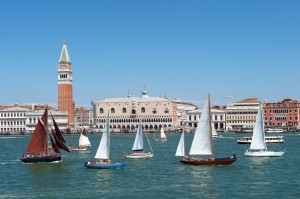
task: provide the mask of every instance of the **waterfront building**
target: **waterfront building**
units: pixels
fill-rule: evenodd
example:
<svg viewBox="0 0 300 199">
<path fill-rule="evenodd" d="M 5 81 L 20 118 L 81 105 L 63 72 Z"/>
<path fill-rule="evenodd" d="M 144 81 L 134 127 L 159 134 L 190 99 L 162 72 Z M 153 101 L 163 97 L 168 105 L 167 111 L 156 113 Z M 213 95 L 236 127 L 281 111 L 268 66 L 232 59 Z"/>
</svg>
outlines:
<svg viewBox="0 0 300 199">
<path fill-rule="evenodd" d="M 28 111 L 28 109 L 15 105 L 17 106 L 1 106 L 0 109 L 0 134 L 16 134 L 25 133 L 26 114 Z"/>
<path fill-rule="evenodd" d="M 54 128 L 53 125 L 53 123 L 51 115 L 53 115 L 54 118 L 59 128 L 62 132 L 66 132 L 68 127 L 68 114 L 65 112 L 59 112 L 50 107 L 48 107 L 48 128 Z M 37 110 L 29 110 L 26 114 L 25 132 L 28 133 L 33 133 L 33 132 L 38 121 L 42 116 L 44 112 L 45 108 Z"/>
<path fill-rule="evenodd" d="M 257 98 L 249 98 L 244 100 L 243 100 L 233 103 L 229 103 L 227 107 L 226 108 L 226 130 L 229 131 L 244 131 L 242 132 L 252 131 L 255 123 L 257 112 L 258 112 L 259 104 L 260 103 Z"/>
<path fill-rule="evenodd" d="M 66 42 L 64 41 L 63 47 L 61 53 L 59 61 L 58 74 L 58 111 L 62 112 L 66 112 L 68 115 L 68 127 L 70 127 L 74 125 L 73 121 L 74 119 L 74 113 L 75 105 L 73 101 L 72 84 L 72 75 L 71 60 L 66 46 Z"/>
<path fill-rule="evenodd" d="M 75 120 L 74 118 L 75 129 L 79 129 L 77 130 L 84 128 L 88 129 L 92 124 L 92 111 L 86 109 L 82 107 L 75 109 Z"/>
<path fill-rule="evenodd" d="M 195 107 L 195 105 L 193 105 L 175 100 L 163 97 L 149 97 L 146 90 L 144 90 L 139 97 L 135 97 L 128 95 L 127 98 L 113 98 L 107 99 L 100 101 L 93 101 L 92 104 L 93 109 L 94 123 L 98 128 L 103 129 L 108 112 L 110 112 L 111 125 L 111 129 L 116 132 L 129 132 L 135 131 L 138 126 L 140 120 L 142 122 L 142 126 L 145 131 L 157 131 L 161 128 L 167 128 L 172 127 L 181 123 L 181 121 L 178 117 L 178 106 L 182 112 L 183 107 L 190 109 L 190 106 Z M 180 113 L 180 117 L 184 114 Z"/>
<path fill-rule="evenodd" d="M 264 107 L 264 117 L 265 127 L 285 127 L 290 129 L 288 130 L 299 129 L 299 117 L 300 105 L 298 101 L 291 99 L 284 99 L 283 101 L 276 103 L 266 103 Z"/>
<path fill-rule="evenodd" d="M 226 116 L 225 118 L 226 113 L 225 110 L 222 109 L 222 107 L 214 106 L 216 107 L 211 107 L 212 126 L 217 130 L 215 131 L 224 131 L 226 127 Z M 195 130 L 197 126 L 197 124 L 201 116 L 202 111 L 201 109 L 197 109 L 192 111 L 187 112 L 187 117 L 186 126 L 192 129 L 193 130 Z"/>
</svg>

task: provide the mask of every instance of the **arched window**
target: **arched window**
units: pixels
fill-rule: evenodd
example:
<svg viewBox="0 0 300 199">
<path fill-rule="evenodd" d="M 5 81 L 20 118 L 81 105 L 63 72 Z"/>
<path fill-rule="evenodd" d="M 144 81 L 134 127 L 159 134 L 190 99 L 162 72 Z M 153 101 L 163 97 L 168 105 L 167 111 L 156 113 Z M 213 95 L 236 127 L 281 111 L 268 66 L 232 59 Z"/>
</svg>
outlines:
<svg viewBox="0 0 300 199">
<path fill-rule="evenodd" d="M 141 109 L 141 113 L 145 113 L 145 108 L 143 106 Z"/>
<path fill-rule="evenodd" d="M 153 108 L 152 113 L 154 114 L 158 113 L 157 112 L 156 108 Z"/>
<path fill-rule="evenodd" d="M 136 114 L 136 110 L 134 109 L 132 109 L 131 114 Z"/>
<path fill-rule="evenodd" d="M 100 108 L 100 114 L 104 112 L 103 108 Z"/>
<path fill-rule="evenodd" d="M 115 113 L 115 109 L 113 108 L 111 108 L 111 113 Z"/>
<path fill-rule="evenodd" d="M 167 113 L 165 114 L 169 113 L 169 109 L 167 108 L 165 108 L 164 113 Z"/>
<path fill-rule="evenodd" d="M 126 108 L 123 108 L 122 111 L 124 113 L 126 113 Z"/>
</svg>

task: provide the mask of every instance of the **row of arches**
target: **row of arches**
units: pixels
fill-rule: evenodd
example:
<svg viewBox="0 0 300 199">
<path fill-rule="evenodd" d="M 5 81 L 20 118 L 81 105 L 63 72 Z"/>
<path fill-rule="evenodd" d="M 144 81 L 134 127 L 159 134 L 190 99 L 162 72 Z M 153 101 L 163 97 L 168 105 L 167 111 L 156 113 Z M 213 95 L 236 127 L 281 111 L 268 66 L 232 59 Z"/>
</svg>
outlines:
<svg viewBox="0 0 300 199">
<path fill-rule="evenodd" d="M 110 111 L 110 113 L 114 114 L 116 111 L 116 109 L 115 108 L 111 108 Z M 133 114 L 137 114 L 137 110 L 133 108 L 130 113 Z M 146 111 L 145 107 L 142 107 L 140 110 L 141 113 L 145 113 Z M 127 109 L 124 107 L 123 106 L 122 111 L 123 115 L 125 113 L 127 113 Z M 152 111 L 153 114 L 157 114 L 157 109 L 155 108 L 153 108 Z M 168 114 L 169 113 L 169 109 L 167 108 L 165 108 L 164 111 L 165 114 Z M 99 109 L 100 113 L 101 114 L 105 113 L 104 112 L 104 109 L 102 108 Z"/>
<path fill-rule="evenodd" d="M 110 119 L 110 123 L 136 123 L 141 121 L 143 123 L 154 123 L 152 122 L 160 123 L 165 122 L 172 123 L 172 119 L 171 117 L 169 118 L 138 118 L 116 118 Z M 101 119 L 98 118 L 96 119 L 97 123 L 104 123 L 106 122 L 106 118 L 103 118 Z"/>
<path fill-rule="evenodd" d="M 134 130 L 138 128 L 138 125 L 110 125 L 110 129 L 114 130 L 127 131 Z M 142 125 L 142 129 L 147 130 L 158 130 L 162 128 L 162 127 L 164 128 L 171 127 L 171 125 L 163 124 L 165 125 Z M 100 125 L 99 128 L 102 129 L 104 128 L 104 125 Z"/>
</svg>

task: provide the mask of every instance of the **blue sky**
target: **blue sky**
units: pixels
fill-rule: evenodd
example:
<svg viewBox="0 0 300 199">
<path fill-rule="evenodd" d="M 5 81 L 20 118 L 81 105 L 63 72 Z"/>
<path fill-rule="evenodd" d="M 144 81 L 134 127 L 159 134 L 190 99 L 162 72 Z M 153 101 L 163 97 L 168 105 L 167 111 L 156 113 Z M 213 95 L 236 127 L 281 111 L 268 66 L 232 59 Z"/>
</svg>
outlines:
<svg viewBox="0 0 300 199">
<path fill-rule="evenodd" d="M 230 101 L 236 101 L 250 97 L 255 97 L 272 102 L 280 101 L 284 98 L 300 99 L 299 85 L 300 59 L 300 1 L 282 0 L 216 1 L 186 0 L 89 0 L 85 1 L 73 0 L 66 1 L 56 0 L 41 1 L 37 0 L 2 0 L 0 8 L 0 60 L 1 76 L 0 80 L 1 90 L 0 104 L 15 104 L 41 103 L 57 106 L 57 74 L 58 62 L 64 38 L 67 42 L 67 47 L 72 61 L 74 101 L 77 107 L 82 106 L 89 107 L 91 100 L 99 100 L 115 97 L 126 97 L 128 90 L 137 97 L 145 86 L 150 96 L 158 96 L 161 92 L 168 97 L 199 102 L 204 101 L 209 91 L 215 104 L 224 104 L 229 101 L 224 96 L 236 96 Z"/>
</svg>

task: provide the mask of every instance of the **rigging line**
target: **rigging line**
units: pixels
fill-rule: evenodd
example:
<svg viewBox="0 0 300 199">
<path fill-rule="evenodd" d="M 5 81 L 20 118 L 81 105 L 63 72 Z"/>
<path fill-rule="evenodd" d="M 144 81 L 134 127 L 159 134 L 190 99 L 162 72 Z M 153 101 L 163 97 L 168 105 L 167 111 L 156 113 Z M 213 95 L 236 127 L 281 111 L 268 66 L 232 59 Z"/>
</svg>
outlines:
<svg viewBox="0 0 300 199">
<path fill-rule="evenodd" d="M 145 133 L 146 137 L 148 141 L 149 146 L 150 146 L 151 151 L 153 154 L 153 151 L 149 140 L 146 132 Z"/>
</svg>

